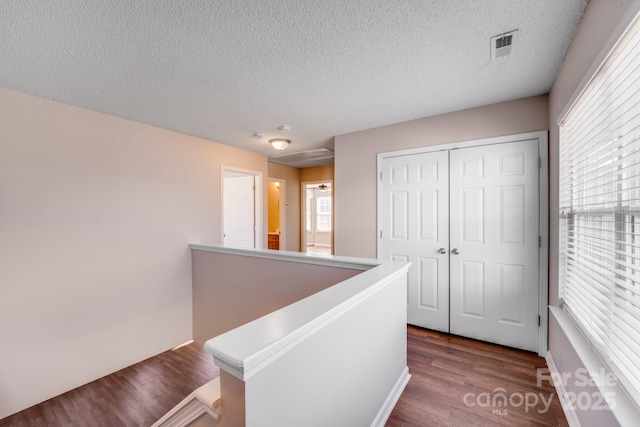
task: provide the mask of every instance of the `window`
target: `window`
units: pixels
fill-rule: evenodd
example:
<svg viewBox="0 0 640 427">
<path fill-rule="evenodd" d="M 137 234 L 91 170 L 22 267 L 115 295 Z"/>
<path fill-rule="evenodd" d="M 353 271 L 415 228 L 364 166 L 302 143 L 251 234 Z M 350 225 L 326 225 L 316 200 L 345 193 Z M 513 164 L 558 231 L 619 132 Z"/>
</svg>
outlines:
<svg viewBox="0 0 640 427">
<path fill-rule="evenodd" d="M 323 196 L 317 198 L 317 231 L 331 231 L 331 196 Z"/>
<path fill-rule="evenodd" d="M 311 191 L 307 191 L 306 194 L 305 217 L 306 215 L 305 223 L 306 221 L 306 231 L 310 231 L 312 230 L 311 219 L 311 205 L 313 198 L 313 194 Z"/>
<path fill-rule="evenodd" d="M 635 23 L 622 38 L 578 98 L 560 125 L 560 295 L 567 311 L 587 338 L 596 352 L 611 369 L 636 403 L 640 403 L 640 263 L 640 238 L 638 226 L 640 222 L 640 33 Z"/>
</svg>

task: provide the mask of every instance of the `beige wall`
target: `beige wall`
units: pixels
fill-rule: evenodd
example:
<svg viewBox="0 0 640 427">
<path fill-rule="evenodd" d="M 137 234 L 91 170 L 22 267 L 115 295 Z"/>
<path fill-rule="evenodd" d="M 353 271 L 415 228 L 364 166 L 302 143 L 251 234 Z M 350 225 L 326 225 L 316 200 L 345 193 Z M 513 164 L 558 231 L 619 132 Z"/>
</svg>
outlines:
<svg viewBox="0 0 640 427">
<path fill-rule="evenodd" d="M 359 270 L 289 261 L 255 258 L 239 255 L 212 252 L 193 249 L 192 254 L 193 292 L 193 336 L 196 341 L 203 343 L 207 340 L 296 302 L 363 272 Z"/>
<path fill-rule="evenodd" d="M 528 132 L 548 129 L 548 97 L 543 95 L 440 115 L 338 136 L 335 139 L 335 175 L 336 189 L 334 197 L 335 203 L 335 254 L 349 256 L 376 258 L 376 154 L 384 152 Z"/>
<path fill-rule="evenodd" d="M 269 162 L 268 165 L 268 177 L 285 181 L 285 195 L 286 199 L 285 216 L 285 225 L 280 227 L 285 233 L 284 237 L 286 240 L 284 249 L 288 251 L 300 251 L 300 169 Z M 281 250 L 283 248 L 281 241 Z"/>
<path fill-rule="evenodd" d="M 149 357 L 191 339 L 192 304 L 190 242 L 219 243 L 221 238 L 221 165 L 261 171 L 266 181 L 268 163 L 265 156 L 212 142 L 6 90 L 0 89 L 0 382 L 0 418 Z"/>
<path fill-rule="evenodd" d="M 333 181 L 334 177 L 334 165 L 327 165 L 323 166 L 320 166 L 308 168 L 300 169 L 300 181 L 303 182 L 326 181 Z"/>
</svg>

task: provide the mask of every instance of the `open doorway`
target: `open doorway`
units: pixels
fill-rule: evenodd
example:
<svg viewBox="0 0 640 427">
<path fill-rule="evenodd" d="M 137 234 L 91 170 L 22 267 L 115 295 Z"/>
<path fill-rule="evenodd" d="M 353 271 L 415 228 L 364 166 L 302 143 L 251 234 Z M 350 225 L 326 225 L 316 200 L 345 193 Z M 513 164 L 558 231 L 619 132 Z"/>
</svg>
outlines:
<svg viewBox="0 0 640 427">
<path fill-rule="evenodd" d="M 223 183 L 222 188 L 222 199 L 223 203 L 222 215 L 223 245 L 244 248 L 257 248 L 262 247 L 261 230 L 261 191 L 261 172 L 256 172 L 223 167 L 222 172 Z"/>
<path fill-rule="evenodd" d="M 268 184 L 268 219 L 268 241 L 267 248 L 277 250 L 285 250 L 285 228 L 286 220 L 285 216 L 286 210 L 286 182 L 282 180 L 270 178 Z"/>
<path fill-rule="evenodd" d="M 331 254 L 333 253 L 333 200 L 332 181 L 320 181 L 316 182 L 306 182 L 302 183 L 303 194 L 301 210 L 302 212 L 302 247 L 304 252 Z"/>
</svg>

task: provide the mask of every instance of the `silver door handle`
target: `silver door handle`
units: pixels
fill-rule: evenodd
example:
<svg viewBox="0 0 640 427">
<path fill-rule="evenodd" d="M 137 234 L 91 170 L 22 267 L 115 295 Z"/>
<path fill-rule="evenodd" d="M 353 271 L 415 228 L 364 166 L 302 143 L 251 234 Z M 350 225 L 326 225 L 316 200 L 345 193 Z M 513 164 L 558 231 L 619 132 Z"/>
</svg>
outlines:
<svg viewBox="0 0 640 427">
<path fill-rule="evenodd" d="M 441 248 L 436 251 L 440 254 L 445 254 L 446 252 L 445 248 Z"/>
<path fill-rule="evenodd" d="M 451 252 L 453 255 L 457 255 L 459 254 L 459 250 L 456 248 L 455 248 L 451 250 Z"/>
</svg>

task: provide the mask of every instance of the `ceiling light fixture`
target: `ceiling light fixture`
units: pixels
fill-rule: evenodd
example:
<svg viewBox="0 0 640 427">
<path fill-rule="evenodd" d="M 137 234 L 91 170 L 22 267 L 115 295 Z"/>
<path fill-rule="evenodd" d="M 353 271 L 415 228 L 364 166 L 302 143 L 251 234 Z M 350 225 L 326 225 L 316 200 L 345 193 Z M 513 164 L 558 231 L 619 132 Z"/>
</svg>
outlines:
<svg viewBox="0 0 640 427">
<path fill-rule="evenodd" d="M 323 192 L 327 190 L 328 186 L 325 184 L 323 183 L 318 186 L 319 190 Z"/>
<path fill-rule="evenodd" d="M 275 138 L 277 139 L 270 139 L 269 142 L 274 148 L 281 151 L 286 149 L 289 145 L 291 141 L 287 139 Z"/>
</svg>

